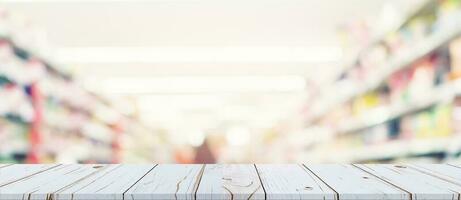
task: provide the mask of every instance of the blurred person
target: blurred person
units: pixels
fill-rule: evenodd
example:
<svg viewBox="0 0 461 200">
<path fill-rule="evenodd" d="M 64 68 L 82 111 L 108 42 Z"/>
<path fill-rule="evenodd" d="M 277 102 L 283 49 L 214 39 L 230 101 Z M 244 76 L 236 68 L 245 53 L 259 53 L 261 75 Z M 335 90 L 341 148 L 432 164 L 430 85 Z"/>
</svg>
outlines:
<svg viewBox="0 0 461 200">
<path fill-rule="evenodd" d="M 216 163 L 216 160 L 211 150 L 207 139 L 206 138 L 202 145 L 201 145 L 198 147 L 197 147 L 195 159 L 195 163 L 204 164 L 211 164 Z"/>
</svg>

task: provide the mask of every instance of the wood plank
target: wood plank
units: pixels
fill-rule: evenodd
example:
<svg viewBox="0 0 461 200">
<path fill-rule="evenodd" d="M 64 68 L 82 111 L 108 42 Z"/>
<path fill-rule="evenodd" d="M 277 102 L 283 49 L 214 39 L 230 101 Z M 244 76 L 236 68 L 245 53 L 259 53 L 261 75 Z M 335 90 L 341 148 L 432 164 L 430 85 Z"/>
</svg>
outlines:
<svg viewBox="0 0 461 200">
<path fill-rule="evenodd" d="M 0 168 L 2 168 L 13 165 L 14 164 L 0 164 Z"/>
<path fill-rule="evenodd" d="M 91 175 L 97 171 L 103 169 L 105 165 L 61 165 L 38 174 L 33 175 L 23 179 L 19 180 L 7 185 L 0 187 L 0 199 L 8 200 L 15 199 L 30 199 L 28 200 L 37 199 L 49 199 L 53 193 L 75 182 L 85 178 Z"/>
<path fill-rule="evenodd" d="M 59 165 L 44 165 L 42 164 L 38 165 L 34 165 L 26 164 L 24 165 L 4 165 L 4 166 L 0 168 L 0 187 L 7 185 L 24 178 L 35 174 L 43 172 Z"/>
<path fill-rule="evenodd" d="M 256 167 L 266 194 L 267 199 L 335 199 L 336 193 L 309 171 L 304 168 L 303 166 L 290 164 L 267 165 L 267 164 L 262 165 L 258 164 Z"/>
<path fill-rule="evenodd" d="M 199 184 L 201 175 L 203 172 L 205 165 L 197 165 L 191 164 L 185 165 L 163 164 L 159 164 L 143 178 L 125 193 L 125 198 L 135 200 L 160 199 L 194 199 L 195 192 Z"/>
<path fill-rule="evenodd" d="M 321 164 L 319 165 L 306 165 L 307 169 L 315 174 L 329 186 L 338 193 L 339 199 L 355 199 L 359 200 L 383 199 L 404 200 L 410 199 L 410 194 L 369 174 L 358 168 L 352 165 L 340 164 Z"/>
<path fill-rule="evenodd" d="M 224 164 L 213 164 L 209 165 L 206 165 L 196 194 L 196 199 L 265 199 L 265 194 L 254 165 L 250 165 L 236 164 L 232 165 Z"/>
<path fill-rule="evenodd" d="M 461 186 L 443 180 L 414 169 L 414 168 L 403 165 L 392 165 L 388 164 L 382 165 L 371 164 L 369 165 L 356 165 L 366 171 L 386 181 L 391 183 L 404 190 L 410 192 L 415 199 L 421 199 L 433 200 L 437 199 L 442 200 L 447 200 L 458 199 L 459 193 L 461 190 Z"/>
<path fill-rule="evenodd" d="M 63 200 L 103 199 L 123 199 L 124 192 L 134 185 L 138 181 L 151 170 L 156 166 L 154 165 L 108 165 L 108 166 L 94 174 L 80 181 L 74 183 L 62 189 L 54 194 L 52 199 Z"/>
<path fill-rule="evenodd" d="M 415 165 L 409 165 L 409 167 L 411 167 L 422 172 L 439 178 L 453 183 L 459 185 L 461 185 L 461 167 L 452 165 L 442 164 L 419 164 Z"/>
</svg>

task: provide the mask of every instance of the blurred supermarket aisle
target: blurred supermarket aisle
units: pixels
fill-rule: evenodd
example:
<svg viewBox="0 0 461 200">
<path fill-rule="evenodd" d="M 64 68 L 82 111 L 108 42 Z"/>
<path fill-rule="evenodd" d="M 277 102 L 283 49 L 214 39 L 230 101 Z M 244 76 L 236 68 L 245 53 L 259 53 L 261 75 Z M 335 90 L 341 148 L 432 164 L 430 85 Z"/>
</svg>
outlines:
<svg viewBox="0 0 461 200">
<path fill-rule="evenodd" d="M 351 1 L 329 0 L 217 1 L 199 0 L 97 1 L 7 0 L 0 4 L 0 162 L 44 163 L 48 162 L 85 163 L 148 162 L 176 163 L 253 162 L 441 162 L 457 160 L 461 153 L 461 94 L 461 0 L 455 0 L 355 0 Z"/>
</svg>

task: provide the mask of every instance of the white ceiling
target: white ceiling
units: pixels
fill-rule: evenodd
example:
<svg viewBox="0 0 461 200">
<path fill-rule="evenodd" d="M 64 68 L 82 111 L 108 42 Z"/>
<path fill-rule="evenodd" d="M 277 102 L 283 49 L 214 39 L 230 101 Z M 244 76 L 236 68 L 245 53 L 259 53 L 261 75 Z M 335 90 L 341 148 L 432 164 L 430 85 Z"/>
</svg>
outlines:
<svg viewBox="0 0 461 200">
<path fill-rule="evenodd" d="M 115 47 L 119 49 L 125 47 L 156 48 L 169 47 L 189 48 L 190 52 L 194 52 L 194 48 L 210 48 L 214 49 L 233 47 L 241 48 L 250 47 L 266 47 L 272 49 L 292 47 L 302 48 L 331 47 L 339 47 L 337 31 L 339 25 L 355 18 L 366 18 L 370 20 L 376 19 L 385 4 L 390 3 L 400 10 L 406 10 L 410 3 L 418 0 L 320 0 L 238 0 L 234 1 L 218 0 L 74 0 L 6 0 L 0 4 L 15 12 L 24 14 L 38 27 L 44 28 L 47 42 L 55 48 L 57 60 L 69 65 L 77 65 L 77 70 L 84 70 L 84 76 L 89 68 L 99 74 L 98 66 L 105 64 L 128 65 L 131 69 L 138 66 L 145 67 L 146 63 L 138 62 L 126 63 L 114 62 L 108 56 L 104 63 L 99 61 L 96 66 L 88 56 L 78 59 L 69 60 L 64 58 L 79 56 L 68 52 L 75 52 L 75 48 L 86 48 Z M 218 73 L 246 74 L 248 69 L 268 74 L 263 65 L 278 66 L 269 69 L 278 73 L 299 74 L 309 76 L 312 68 L 331 66 L 332 63 L 292 62 L 272 63 L 264 62 L 254 63 L 242 63 L 246 67 L 220 67 Z M 184 63 L 172 63 L 167 67 L 168 74 L 182 73 Z M 160 70 L 153 70 L 142 74 L 156 75 Z M 95 56 L 103 57 L 104 52 L 96 52 Z M 206 68 L 195 70 L 209 73 Z M 103 70 L 107 75 L 112 76 L 108 70 Z M 178 65 L 179 70 L 173 70 Z"/>
<path fill-rule="evenodd" d="M 34 23 L 46 28 L 50 42 L 58 46 L 186 46 L 224 46 L 228 45 L 237 46 L 253 46 L 257 45 L 270 46 L 303 46 L 336 44 L 336 29 L 338 24 L 354 17 L 373 16 L 380 12 L 383 2 L 400 2 L 396 0 L 350 0 L 346 1 L 338 0 L 239 0 L 235 1 L 215 0 L 161 0 L 141 1 L 137 0 L 129 1 L 57 1 L 30 0 L 23 3 L 9 3 L 8 6 L 33 18 Z"/>
<path fill-rule="evenodd" d="M 290 48 L 308 49 L 312 52 L 319 48 L 332 49 L 339 47 L 337 31 L 339 25 L 355 18 L 365 18 L 375 20 L 386 3 L 390 3 L 400 10 L 408 10 L 415 0 L 246 0 L 227 1 L 223 0 L 129 0 L 120 1 L 100 0 L 91 1 L 86 0 L 7 0 L 0 4 L 14 12 L 21 13 L 31 19 L 36 26 L 43 28 L 48 43 L 54 48 L 58 61 L 73 68 L 80 80 L 87 83 L 120 77 L 195 76 L 266 76 L 295 75 L 311 79 L 326 77 L 332 69 L 338 67 L 336 62 L 327 59 L 324 63 L 319 60 L 323 55 L 308 54 L 299 60 L 289 61 L 290 57 L 274 58 L 287 52 L 291 52 Z M 282 95 L 274 93 L 273 99 L 256 93 L 234 94 L 230 99 L 228 95 L 220 95 L 218 99 L 224 99 L 218 107 L 212 107 L 205 111 L 208 122 L 222 118 L 224 110 L 220 108 L 244 107 L 253 121 L 264 121 L 265 117 L 272 122 L 274 117 L 282 118 L 300 109 L 306 95 L 298 91 Z M 193 62 L 178 58 L 175 63 L 175 54 L 165 54 L 171 60 L 158 62 L 138 57 L 135 48 L 139 50 L 153 48 L 159 51 L 169 48 L 187 49 L 182 54 L 205 55 L 204 59 Z M 172 117 L 169 122 L 176 120 L 181 125 L 193 118 L 176 109 L 182 106 L 166 106 L 152 101 L 151 109 L 145 109 L 144 115 L 157 120 L 167 113 L 181 114 L 181 117 Z M 241 49 L 243 59 L 230 62 L 225 59 L 233 59 L 237 56 L 215 60 L 215 57 L 223 57 L 229 48 Z M 251 49 L 269 49 L 267 54 L 261 54 L 259 58 L 269 58 L 249 62 L 247 58 L 256 55 Z M 135 57 L 123 59 L 123 55 L 110 54 L 115 49 L 135 54 Z M 166 98 L 179 99 L 185 98 L 180 94 Z M 207 62 L 206 54 L 216 54 Z M 134 98 L 147 99 L 139 94 Z M 96 61 L 91 57 L 104 58 Z M 243 118 L 240 114 L 234 118 Z M 254 104 L 253 101 L 265 103 Z M 235 98 L 242 100 L 236 103 Z M 110 49 L 105 52 L 100 49 Z"/>
</svg>

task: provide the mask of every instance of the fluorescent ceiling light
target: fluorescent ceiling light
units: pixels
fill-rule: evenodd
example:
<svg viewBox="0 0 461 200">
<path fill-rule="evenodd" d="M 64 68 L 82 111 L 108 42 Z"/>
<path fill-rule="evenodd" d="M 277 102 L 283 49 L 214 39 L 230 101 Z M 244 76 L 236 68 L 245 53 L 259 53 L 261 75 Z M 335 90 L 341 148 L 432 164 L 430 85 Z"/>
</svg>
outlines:
<svg viewBox="0 0 461 200">
<path fill-rule="evenodd" d="M 173 109 L 177 110 L 182 109 L 213 109 L 218 108 L 224 104 L 224 98 L 217 95 L 210 95 L 205 95 L 141 95 L 136 98 L 139 108 L 143 113 L 152 112 L 157 112 L 162 109 L 171 111 Z"/>
<path fill-rule="evenodd" d="M 205 133 L 202 131 L 196 130 L 198 131 L 193 131 L 189 132 L 186 134 L 187 136 L 188 143 L 194 147 L 196 147 L 200 146 L 204 143 L 205 137 Z"/>
<path fill-rule="evenodd" d="M 336 46 L 321 46 L 319 47 L 87 47 L 65 48 L 57 48 L 55 54 L 57 60 L 63 63 L 193 63 L 224 62 L 231 63 L 235 62 L 240 63 L 271 62 L 307 62 L 311 63 L 328 62 L 335 62 L 341 60 L 343 53 L 341 48 Z"/>
<path fill-rule="evenodd" d="M 300 76 L 279 76 L 275 77 L 257 76 L 240 76 L 218 77 L 212 76 L 214 77 L 166 77 L 144 78 L 139 77 L 123 78 L 110 78 L 99 82 L 101 83 L 93 87 L 101 87 L 97 89 L 106 94 L 139 94 L 162 93 L 170 94 L 179 93 L 211 93 L 244 92 L 300 92 L 305 90 L 305 79 Z"/>
<path fill-rule="evenodd" d="M 229 144 L 233 146 L 240 146 L 245 145 L 249 143 L 251 138 L 250 137 L 251 132 L 245 127 L 231 127 L 226 133 L 226 139 Z"/>
</svg>

